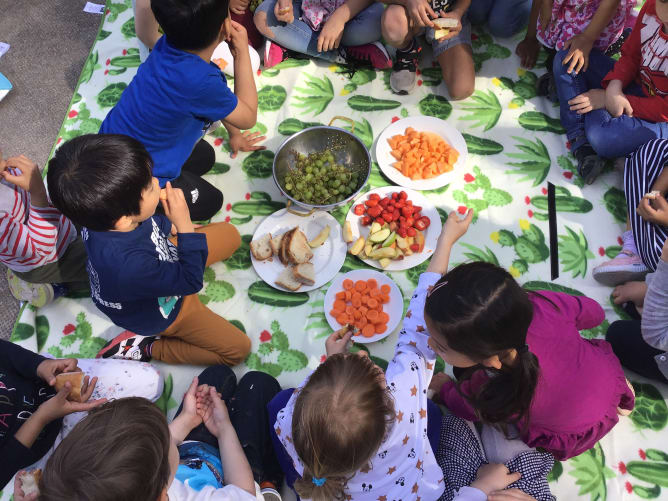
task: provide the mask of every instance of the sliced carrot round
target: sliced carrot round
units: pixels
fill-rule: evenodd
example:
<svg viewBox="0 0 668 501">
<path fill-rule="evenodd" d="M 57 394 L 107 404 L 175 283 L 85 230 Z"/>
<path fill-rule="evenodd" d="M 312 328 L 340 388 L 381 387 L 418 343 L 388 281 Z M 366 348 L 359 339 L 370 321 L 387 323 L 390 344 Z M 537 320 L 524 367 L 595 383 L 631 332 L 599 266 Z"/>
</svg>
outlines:
<svg viewBox="0 0 668 501">
<path fill-rule="evenodd" d="M 362 303 L 360 299 L 353 299 L 351 303 L 354 308 L 360 308 L 362 305 Z"/>
<path fill-rule="evenodd" d="M 357 300 L 361 300 L 362 294 L 359 292 L 355 291 L 353 292 L 352 293 L 351 300 L 354 301 L 357 299 Z"/>
<path fill-rule="evenodd" d="M 345 310 L 346 305 L 344 301 L 340 300 L 336 300 L 333 305 L 333 310 L 337 310 L 340 312 L 346 311 Z"/>
<path fill-rule="evenodd" d="M 349 305 L 348 304 L 345 308 L 345 313 L 348 315 L 352 315 L 354 311 L 354 310 L 353 306 Z"/>
<path fill-rule="evenodd" d="M 372 309 L 375 309 L 378 305 L 379 304 L 377 300 L 372 298 L 370 298 L 367 303 L 368 307 Z"/>
<path fill-rule="evenodd" d="M 366 313 L 370 310 L 365 306 L 361 306 L 359 309 L 362 314 L 362 315 L 366 315 Z"/>
<path fill-rule="evenodd" d="M 348 279 L 344 279 L 343 284 L 342 282 L 343 287 L 345 290 L 349 290 L 353 288 L 354 287 L 354 283 L 352 280 Z"/>
<path fill-rule="evenodd" d="M 366 317 L 364 316 L 362 316 L 359 321 L 358 321 L 360 325 L 359 329 L 361 330 L 364 326 L 368 324 L 368 321 Z"/>
<path fill-rule="evenodd" d="M 344 314 L 342 314 L 336 317 L 336 321 L 342 326 L 346 324 L 347 322 L 347 316 Z"/>
<path fill-rule="evenodd" d="M 368 301 L 369 297 L 366 295 L 362 295 L 361 298 L 361 303 L 364 305 L 366 305 Z"/>
<path fill-rule="evenodd" d="M 353 317 L 355 321 L 358 321 L 361 317 L 362 316 L 360 311 L 359 310 L 355 310 L 353 313 Z"/>
<path fill-rule="evenodd" d="M 367 319 L 373 322 L 377 321 L 379 318 L 379 312 L 375 310 L 369 310 L 366 315 Z"/>
<path fill-rule="evenodd" d="M 389 303 L 390 299 L 390 296 L 388 295 L 382 294 L 380 297 L 380 301 L 382 304 L 386 304 Z"/>
<path fill-rule="evenodd" d="M 350 301 L 352 296 L 352 294 L 351 290 L 346 290 L 345 293 L 345 297 L 346 301 Z"/>
<path fill-rule="evenodd" d="M 377 288 L 376 288 L 369 290 L 369 296 L 373 298 L 377 297 L 381 295 L 381 291 Z"/>
<path fill-rule="evenodd" d="M 384 312 L 381 312 L 379 315 L 379 321 L 382 323 L 389 323 L 390 318 L 388 314 Z"/>
<path fill-rule="evenodd" d="M 376 334 L 380 334 L 384 333 L 387 329 L 387 324 L 383 323 L 377 323 L 379 324 L 375 324 L 375 332 Z"/>
<path fill-rule="evenodd" d="M 375 335 L 376 331 L 375 326 L 372 324 L 367 324 L 363 327 L 362 331 L 362 335 L 365 337 L 371 337 Z"/>
<path fill-rule="evenodd" d="M 380 290 L 382 293 L 387 295 L 390 294 L 391 290 L 391 289 L 390 285 L 386 284 L 382 284 L 384 285 L 381 285 Z"/>
<path fill-rule="evenodd" d="M 356 291 L 361 292 L 366 291 L 367 287 L 366 281 L 360 280 L 358 280 L 354 285 Z"/>
<path fill-rule="evenodd" d="M 369 289 L 374 289 L 378 287 L 378 284 L 376 280 L 372 278 L 366 281 L 368 290 Z"/>
<path fill-rule="evenodd" d="M 338 300 L 345 300 L 345 292 L 343 291 L 341 291 L 336 293 L 335 298 Z"/>
<path fill-rule="evenodd" d="M 356 320 L 353 325 L 359 330 L 361 330 L 366 324 L 363 325 L 360 320 Z"/>
</svg>

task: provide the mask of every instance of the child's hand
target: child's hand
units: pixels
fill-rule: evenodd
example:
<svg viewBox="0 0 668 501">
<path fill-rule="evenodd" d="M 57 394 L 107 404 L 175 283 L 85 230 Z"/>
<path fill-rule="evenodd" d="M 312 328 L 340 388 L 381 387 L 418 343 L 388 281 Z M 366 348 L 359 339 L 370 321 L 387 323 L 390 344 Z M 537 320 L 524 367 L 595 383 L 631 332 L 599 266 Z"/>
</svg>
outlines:
<svg viewBox="0 0 668 501">
<path fill-rule="evenodd" d="M 633 116 L 633 109 L 630 103 L 624 94 L 621 87 L 621 82 L 617 80 L 612 80 L 606 90 L 606 101 L 605 106 L 607 110 L 614 118 L 619 118 L 623 113 L 631 117 Z"/>
<path fill-rule="evenodd" d="M 637 214 L 647 221 L 662 226 L 668 226 L 668 202 L 661 193 L 652 200 L 646 197 L 641 200 L 636 210 Z"/>
<path fill-rule="evenodd" d="M 595 110 L 605 108 L 606 98 L 606 92 L 602 89 L 592 89 L 568 101 L 571 111 L 575 111 L 579 114 L 585 114 Z"/>
<path fill-rule="evenodd" d="M 264 141 L 267 138 L 259 132 L 255 132 L 245 131 L 246 132 L 231 135 L 229 141 L 231 152 L 231 158 L 236 158 L 239 151 L 248 152 L 248 151 L 265 150 L 267 146 L 256 146 L 257 143 Z"/>
<path fill-rule="evenodd" d="M 434 391 L 438 396 L 441 390 L 444 385 L 452 380 L 448 375 L 442 372 L 434 373 L 429 385 L 429 389 Z"/>
<path fill-rule="evenodd" d="M 22 485 L 21 476 L 27 472 L 25 470 L 21 470 L 16 473 L 14 480 L 14 490 L 13 497 L 14 501 L 34 501 L 38 499 L 38 493 L 34 493 L 27 496 L 23 493 Z"/>
<path fill-rule="evenodd" d="M 247 9 L 251 0 L 230 0 L 229 5 L 229 10 L 234 13 L 238 15 L 242 15 Z"/>
<path fill-rule="evenodd" d="M 324 52 L 336 49 L 338 48 L 342 37 L 345 24 L 334 12 L 325 23 L 321 30 L 318 40 L 317 48 L 318 52 Z"/>
<path fill-rule="evenodd" d="M 274 9 L 274 14 L 278 21 L 290 24 L 294 21 L 294 16 L 293 5 L 292 0 L 280 0 L 276 2 Z"/>
<path fill-rule="evenodd" d="M 246 29 L 240 24 L 232 20 L 231 21 L 231 30 L 227 42 L 232 55 L 235 59 L 243 53 L 248 54 L 248 37 Z"/>
<path fill-rule="evenodd" d="M 668 237 L 665 242 L 663 247 L 661 259 L 665 262 L 668 263 Z"/>
<path fill-rule="evenodd" d="M 535 66 L 537 60 L 542 46 L 535 36 L 531 37 L 527 36 L 517 45 L 515 53 L 520 57 L 520 63 L 524 68 L 531 69 Z"/>
<path fill-rule="evenodd" d="M 510 473 L 507 467 L 502 464 L 485 464 L 478 469 L 476 479 L 471 485 L 488 495 L 492 492 L 501 490 L 520 479 L 521 475 L 519 472 L 514 473 Z"/>
<path fill-rule="evenodd" d="M 30 193 L 31 197 L 31 203 L 37 207 L 48 207 L 48 199 L 45 187 L 38 166 L 23 155 L 19 155 L 21 156 L 8 158 L 5 163 L 6 167 L 0 174 L 6 181 Z M 6 169 L 10 167 L 19 171 L 18 175 L 13 175 Z"/>
<path fill-rule="evenodd" d="M 515 488 L 513 489 L 508 489 L 495 491 L 489 494 L 487 498 L 488 501 L 536 501 L 536 499 L 520 490 L 520 489 Z"/>
<path fill-rule="evenodd" d="M 436 28 L 432 20 L 438 17 L 433 10 L 429 1 L 425 0 L 407 0 L 405 7 L 415 27 L 425 27 Z"/>
<path fill-rule="evenodd" d="M 473 209 L 469 209 L 466 215 L 463 219 L 459 219 L 458 213 L 456 211 L 452 211 L 449 215 L 445 225 L 439 237 L 439 240 L 437 246 L 446 245 L 452 246 L 460 238 L 466 233 L 472 221 L 474 214 Z"/>
<path fill-rule="evenodd" d="M 56 375 L 66 372 L 71 372 L 80 371 L 77 366 L 77 360 L 73 358 L 69 358 L 67 359 L 46 359 L 39 364 L 36 371 L 37 376 L 51 386 L 54 386 L 56 381 Z"/>
<path fill-rule="evenodd" d="M 81 402 L 74 402 L 67 399 L 71 391 L 72 387 L 70 382 L 66 382 L 63 388 L 55 395 L 39 406 L 35 414 L 41 418 L 45 425 L 55 420 L 75 412 L 86 412 L 106 402 L 107 398 L 89 401 L 97 382 L 97 376 L 89 381 L 89 377 L 85 375 L 81 391 Z"/>
<path fill-rule="evenodd" d="M 183 405 L 181 413 L 178 417 L 182 416 L 187 420 L 188 424 L 192 429 L 202 423 L 202 418 L 198 410 L 197 394 L 199 389 L 198 386 L 198 377 L 194 377 L 188 389 L 183 398 Z"/>
<path fill-rule="evenodd" d="M 171 183 L 167 182 L 165 189 L 167 199 L 161 201 L 166 216 L 173 224 L 179 233 L 190 233 L 194 232 L 194 226 L 190 218 L 189 209 L 182 190 L 177 188 L 172 188 Z"/>
<path fill-rule="evenodd" d="M 201 401 L 201 412 L 203 422 L 209 432 L 220 439 L 226 431 L 231 428 L 233 430 L 226 404 L 222 400 L 214 387 L 209 387 L 209 393 Z"/>
<path fill-rule="evenodd" d="M 564 48 L 569 50 L 569 51 L 563 61 L 563 65 L 570 64 L 567 71 L 570 75 L 573 71 L 577 74 L 582 70 L 586 71 L 588 69 L 589 59 L 589 55 L 593 47 L 595 41 L 583 33 L 576 35 L 565 43 Z"/>
<path fill-rule="evenodd" d="M 344 353 L 348 352 L 348 345 L 354 333 L 354 328 L 351 326 L 344 326 L 344 327 L 333 333 L 328 337 L 325 344 L 327 358 L 335 354 Z"/>
<path fill-rule="evenodd" d="M 442 42 L 450 39 L 454 37 L 460 33 L 462 29 L 461 16 L 458 12 L 453 11 L 447 13 L 441 10 L 439 17 L 442 18 L 449 18 L 457 20 L 458 22 L 457 26 L 453 28 L 449 28 L 447 35 L 437 39 L 438 42 Z"/>
</svg>

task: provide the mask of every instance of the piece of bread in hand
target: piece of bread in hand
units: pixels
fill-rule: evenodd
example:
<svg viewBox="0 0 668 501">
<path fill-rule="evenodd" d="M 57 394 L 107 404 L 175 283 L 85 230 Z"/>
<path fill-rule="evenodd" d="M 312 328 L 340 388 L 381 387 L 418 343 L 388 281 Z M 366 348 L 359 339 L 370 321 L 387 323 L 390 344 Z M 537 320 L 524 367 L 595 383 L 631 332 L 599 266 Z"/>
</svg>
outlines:
<svg viewBox="0 0 668 501">
<path fill-rule="evenodd" d="M 266 260 L 272 256 L 272 249 L 270 244 L 271 238 L 271 234 L 266 234 L 259 239 L 251 242 L 250 245 L 251 252 L 255 258 L 260 261 Z"/>
<path fill-rule="evenodd" d="M 653 200 L 662 195 L 661 191 L 655 190 L 646 194 L 645 197 L 646 198 Z"/>
<path fill-rule="evenodd" d="M 302 282 L 298 281 L 294 275 L 291 267 L 286 267 L 283 271 L 278 277 L 275 282 L 278 285 L 288 290 L 292 291 L 296 291 L 302 286 Z"/>
<path fill-rule="evenodd" d="M 270 244 L 272 251 L 274 255 L 278 256 L 283 238 L 284 235 L 277 235 L 270 240 Z"/>
<path fill-rule="evenodd" d="M 308 286 L 311 286 L 315 284 L 315 271 L 314 267 L 312 263 L 304 263 L 298 265 L 293 268 L 293 273 L 295 278 L 300 282 Z"/>
<path fill-rule="evenodd" d="M 21 488 L 23 492 L 26 498 L 32 494 L 39 494 L 39 490 L 38 485 L 42 475 L 42 469 L 37 469 L 35 470 L 23 472 L 19 477 L 20 482 L 21 480 Z"/>
<path fill-rule="evenodd" d="M 439 28 L 435 30 L 434 37 L 437 41 L 438 40 L 448 35 L 451 29 L 458 27 L 458 20 L 451 18 L 438 18 L 433 20 L 433 23 Z"/>
<path fill-rule="evenodd" d="M 287 252 L 289 261 L 294 264 L 301 264 L 309 262 L 313 257 L 313 253 L 308 243 L 307 236 L 298 228 L 294 229 L 287 247 Z"/>
<path fill-rule="evenodd" d="M 68 400 L 72 401 L 81 402 L 81 391 L 84 375 L 80 370 L 75 372 L 71 372 L 61 373 L 56 376 L 55 390 L 60 391 L 64 387 L 66 382 L 70 382 L 71 386 L 71 390 L 67 398 Z"/>
</svg>

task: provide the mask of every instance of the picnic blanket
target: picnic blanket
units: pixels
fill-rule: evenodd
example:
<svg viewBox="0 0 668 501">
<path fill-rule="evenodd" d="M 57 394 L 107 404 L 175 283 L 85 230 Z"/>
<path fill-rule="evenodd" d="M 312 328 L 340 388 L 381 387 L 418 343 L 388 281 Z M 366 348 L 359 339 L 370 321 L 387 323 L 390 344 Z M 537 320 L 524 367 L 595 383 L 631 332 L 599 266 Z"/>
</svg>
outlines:
<svg viewBox="0 0 668 501">
<path fill-rule="evenodd" d="M 535 81 L 543 70 L 522 70 L 513 50 L 518 40 L 496 40 L 478 27 L 472 36 L 477 73 L 475 95 L 461 102 L 449 102 L 439 73 L 425 49 L 417 87 L 409 96 L 394 96 L 389 87 L 389 72 L 355 71 L 321 62 L 290 59 L 257 75 L 259 106 L 257 130 L 267 134 L 267 150 L 230 158 L 223 127 L 206 137 L 216 149 L 217 163 L 206 178 L 224 192 L 225 204 L 213 221 L 232 221 L 243 235 L 243 245 L 229 260 L 206 269 L 202 300 L 214 311 L 239 325 L 252 339 L 252 353 L 236 373 L 251 369 L 269 372 L 286 388 L 296 385 L 323 360 L 325 338 L 330 332 L 322 309 L 326 287 L 307 293 L 286 293 L 260 281 L 251 264 L 248 244 L 255 229 L 263 218 L 286 205 L 271 177 L 273 153 L 286 137 L 306 126 L 327 123 L 338 114 L 354 119 L 354 131 L 369 148 L 385 127 L 400 117 L 427 115 L 444 119 L 464 133 L 470 155 L 467 167 L 456 173 L 448 186 L 424 193 L 437 206 L 443 219 L 452 209 L 464 213 L 468 206 L 476 209 L 476 221 L 453 251 L 453 263 L 482 259 L 505 266 L 527 287 L 585 294 L 598 300 L 606 308 L 607 320 L 597 328 L 582 333 L 586 338 L 603 337 L 610 322 L 625 316 L 610 300 L 611 290 L 594 282 L 590 270 L 619 251 L 626 213 L 621 174 L 612 167 L 592 186 L 583 186 L 567 146 L 556 107 L 535 95 Z M 634 374 L 628 375 L 637 393 L 636 409 L 593 449 L 564 463 L 557 462 L 550 476 L 552 490 L 559 499 L 619 500 L 668 498 L 668 386 L 651 383 Z M 131 0 L 108 0 L 99 33 L 84 67 L 55 146 L 82 133 L 94 133 L 134 75 L 139 62 Z M 30 349 L 60 357 L 93 357 L 106 342 L 121 331 L 97 310 L 89 298 L 62 298 L 42 309 L 23 308 L 11 339 Z M 158 405 L 171 417 L 192 377 L 203 368 L 156 363 L 167 381 Z M 557 185 L 559 279 L 551 283 L 546 190 L 548 180 Z M 388 273 L 408 299 L 425 265 L 412 270 Z M 381 366 L 391 357 L 397 337 L 397 332 L 367 348 Z M 373 188 L 389 184 L 375 165 L 368 184 Z M 341 272 L 367 266 L 348 255 Z M 348 207 L 332 212 L 342 222 Z M 0 499 L 9 499 L 11 487 L 7 487 Z"/>
</svg>

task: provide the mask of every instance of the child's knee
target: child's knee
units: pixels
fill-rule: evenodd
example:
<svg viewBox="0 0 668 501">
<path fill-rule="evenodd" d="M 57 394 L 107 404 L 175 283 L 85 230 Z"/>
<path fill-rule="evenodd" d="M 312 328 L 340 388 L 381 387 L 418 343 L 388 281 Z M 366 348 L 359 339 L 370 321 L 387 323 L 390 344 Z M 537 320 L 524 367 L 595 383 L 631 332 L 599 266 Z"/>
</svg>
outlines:
<svg viewBox="0 0 668 501">
<path fill-rule="evenodd" d="M 471 96 L 475 89 L 475 78 L 465 78 L 462 74 L 455 72 L 454 73 L 443 69 L 442 74 L 443 79 L 448 91 L 451 100 L 456 101 L 465 99 Z"/>
<path fill-rule="evenodd" d="M 385 10 L 381 19 L 381 26 L 383 38 L 388 45 L 395 47 L 402 47 L 405 43 L 409 35 L 410 28 L 405 8 L 399 5 L 390 5 Z"/>
<path fill-rule="evenodd" d="M 587 140 L 590 145 L 599 156 L 608 158 L 613 156 L 610 150 L 612 145 L 617 141 L 610 135 L 610 131 L 606 128 L 604 124 L 593 124 L 586 127 L 586 134 Z"/>
<path fill-rule="evenodd" d="M 266 11 L 260 10 L 256 10 L 254 17 L 254 23 L 259 32 L 263 35 L 268 38 L 273 38 L 274 34 L 268 26 L 267 21 L 267 15 Z"/>
<path fill-rule="evenodd" d="M 247 335 L 240 331 L 239 333 L 233 337 L 226 339 L 225 353 L 221 357 L 220 363 L 221 363 L 231 366 L 237 365 L 243 362 L 251 352 L 251 340 Z"/>
</svg>

